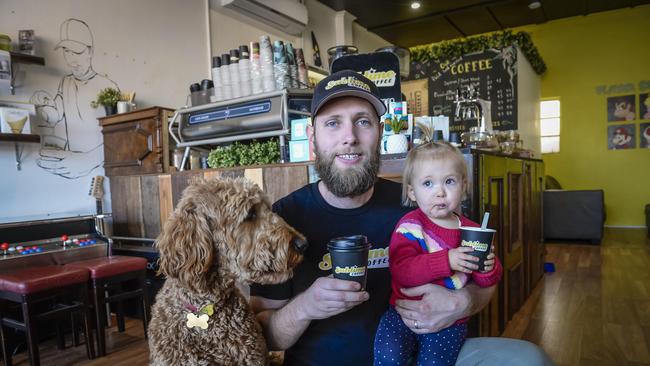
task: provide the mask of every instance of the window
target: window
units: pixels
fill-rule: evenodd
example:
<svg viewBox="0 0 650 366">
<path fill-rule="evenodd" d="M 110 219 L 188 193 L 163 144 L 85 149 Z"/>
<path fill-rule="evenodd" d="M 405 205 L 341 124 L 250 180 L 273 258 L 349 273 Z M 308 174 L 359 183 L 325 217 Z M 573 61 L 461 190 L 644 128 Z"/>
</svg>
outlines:
<svg viewBox="0 0 650 366">
<path fill-rule="evenodd" d="M 540 120 L 541 150 L 542 154 L 551 153 L 558 153 L 560 150 L 560 99 L 553 99 L 551 100 L 545 100 L 540 102 Z"/>
</svg>

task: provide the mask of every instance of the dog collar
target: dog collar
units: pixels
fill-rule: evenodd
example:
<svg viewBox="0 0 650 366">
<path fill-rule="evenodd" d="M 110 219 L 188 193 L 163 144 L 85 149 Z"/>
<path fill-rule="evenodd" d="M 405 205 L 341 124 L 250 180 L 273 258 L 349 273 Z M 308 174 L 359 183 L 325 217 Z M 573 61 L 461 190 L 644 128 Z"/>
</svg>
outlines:
<svg viewBox="0 0 650 366">
<path fill-rule="evenodd" d="M 208 323 L 209 317 L 214 314 L 214 304 L 212 303 L 206 305 L 198 309 L 192 305 L 186 302 L 185 307 L 191 312 L 186 315 L 187 321 L 186 326 L 191 329 L 195 327 L 205 330 L 208 328 Z"/>
</svg>

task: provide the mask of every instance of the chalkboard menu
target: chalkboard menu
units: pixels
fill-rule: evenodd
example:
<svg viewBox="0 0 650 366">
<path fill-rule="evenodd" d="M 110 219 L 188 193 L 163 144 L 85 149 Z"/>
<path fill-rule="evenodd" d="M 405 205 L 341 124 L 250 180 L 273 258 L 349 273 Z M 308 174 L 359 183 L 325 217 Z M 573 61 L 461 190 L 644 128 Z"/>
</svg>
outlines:
<svg viewBox="0 0 650 366">
<path fill-rule="evenodd" d="M 412 72 L 410 79 L 429 78 L 429 114 L 434 116 L 443 115 L 448 116 L 450 121 L 450 132 L 457 132 L 468 131 L 469 127 L 477 126 L 477 119 L 465 119 L 455 116 L 455 110 L 454 99 L 458 88 L 462 89 L 471 85 L 478 90 L 478 97 L 491 102 L 491 111 L 492 123 L 494 130 L 514 130 L 518 129 L 517 116 L 517 52 L 515 47 L 511 46 L 500 50 L 491 49 L 478 53 L 467 54 L 456 59 L 440 62 L 429 61 L 425 63 L 412 63 L 411 68 Z"/>
</svg>

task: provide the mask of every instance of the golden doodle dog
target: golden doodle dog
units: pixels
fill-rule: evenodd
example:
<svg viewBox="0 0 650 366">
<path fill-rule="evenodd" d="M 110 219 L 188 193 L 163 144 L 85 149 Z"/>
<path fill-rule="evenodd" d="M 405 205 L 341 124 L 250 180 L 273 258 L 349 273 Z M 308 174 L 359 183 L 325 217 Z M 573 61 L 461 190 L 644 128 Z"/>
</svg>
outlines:
<svg viewBox="0 0 650 366">
<path fill-rule="evenodd" d="M 148 330 L 151 365 L 266 365 L 268 353 L 261 329 L 245 298 L 237 288 L 236 282 L 246 284 L 255 283 L 268 284 L 284 282 L 292 276 L 294 267 L 299 263 L 307 244 L 304 237 L 271 211 L 269 201 L 258 186 L 244 179 L 232 179 L 201 181 L 189 186 L 163 229 L 155 244 L 160 252 L 159 272 L 166 276 L 166 281 L 156 297 Z"/>
</svg>

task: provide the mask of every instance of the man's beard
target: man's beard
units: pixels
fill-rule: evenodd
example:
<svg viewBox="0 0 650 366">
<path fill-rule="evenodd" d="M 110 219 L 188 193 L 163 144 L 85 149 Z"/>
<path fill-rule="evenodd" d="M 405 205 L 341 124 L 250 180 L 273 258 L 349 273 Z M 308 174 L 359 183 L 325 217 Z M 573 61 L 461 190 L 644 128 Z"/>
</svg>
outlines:
<svg viewBox="0 0 650 366">
<path fill-rule="evenodd" d="M 335 163 L 336 153 L 326 155 L 319 150 L 316 140 L 314 140 L 314 147 L 316 152 L 315 163 L 315 167 L 321 179 L 331 193 L 338 197 L 355 197 L 368 191 L 376 182 L 380 163 L 379 144 L 373 153 L 372 151 L 361 167 L 352 167 L 345 169 L 338 168 Z"/>
</svg>

